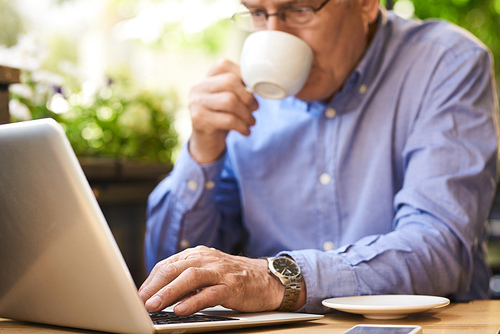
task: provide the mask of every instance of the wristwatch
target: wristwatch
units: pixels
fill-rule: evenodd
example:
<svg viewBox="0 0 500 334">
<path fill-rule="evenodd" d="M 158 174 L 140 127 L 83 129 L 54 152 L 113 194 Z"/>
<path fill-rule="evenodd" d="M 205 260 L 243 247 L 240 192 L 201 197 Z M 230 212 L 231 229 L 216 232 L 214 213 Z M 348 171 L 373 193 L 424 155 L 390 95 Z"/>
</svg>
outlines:
<svg viewBox="0 0 500 334">
<path fill-rule="evenodd" d="M 302 279 L 300 268 L 294 260 L 288 257 L 283 256 L 279 257 L 273 257 L 267 258 L 268 264 L 268 272 L 285 286 L 285 294 L 282 302 L 277 311 L 289 311 L 293 310 L 298 300 L 300 294 Z"/>
</svg>

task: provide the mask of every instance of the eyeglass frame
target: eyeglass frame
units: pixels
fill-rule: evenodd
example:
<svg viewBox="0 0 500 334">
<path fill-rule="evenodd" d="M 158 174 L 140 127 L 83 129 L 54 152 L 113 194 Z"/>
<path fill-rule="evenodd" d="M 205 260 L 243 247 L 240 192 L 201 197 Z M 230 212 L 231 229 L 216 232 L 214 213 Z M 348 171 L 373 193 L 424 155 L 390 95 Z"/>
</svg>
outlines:
<svg viewBox="0 0 500 334">
<path fill-rule="evenodd" d="M 270 16 L 275 16 L 279 18 L 283 22 L 286 24 L 284 12 L 285 14 L 287 10 L 299 8 L 307 8 L 311 10 L 313 14 L 313 19 L 318 11 L 325 7 L 325 5 L 331 0 L 326 0 L 316 8 L 311 5 L 303 5 L 289 6 L 278 9 L 275 13 L 268 13 L 262 10 L 250 11 L 251 10 L 246 11 L 238 12 L 231 16 L 231 21 L 235 23 L 235 19 L 236 15 L 249 14 L 251 18 L 255 13 L 263 14 L 265 16 L 265 20 L 266 24 Z M 299 24 L 300 25 L 291 25 L 298 27 L 303 26 Z M 312 21 L 309 21 L 303 25 L 306 25 Z"/>
</svg>

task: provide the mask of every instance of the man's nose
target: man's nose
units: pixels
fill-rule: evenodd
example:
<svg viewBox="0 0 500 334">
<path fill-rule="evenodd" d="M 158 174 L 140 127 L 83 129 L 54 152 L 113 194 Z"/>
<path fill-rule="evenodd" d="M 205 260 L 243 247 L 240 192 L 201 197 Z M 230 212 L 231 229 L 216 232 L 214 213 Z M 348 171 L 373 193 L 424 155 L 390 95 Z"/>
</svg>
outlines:
<svg viewBox="0 0 500 334">
<path fill-rule="evenodd" d="M 286 29 L 285 22 L 284 22 L 276 15 L 272 15 L 267 18 L 267 30 L 271 30 L 286 31 Z"/>
</svg>

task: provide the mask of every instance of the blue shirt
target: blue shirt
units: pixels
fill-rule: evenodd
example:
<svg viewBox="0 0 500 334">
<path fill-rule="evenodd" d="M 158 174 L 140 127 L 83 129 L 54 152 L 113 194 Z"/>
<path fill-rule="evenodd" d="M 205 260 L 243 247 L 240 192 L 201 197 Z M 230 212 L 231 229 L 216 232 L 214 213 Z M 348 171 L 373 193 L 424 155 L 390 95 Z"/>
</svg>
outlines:
<svg viewBox="0 0 500 334">
<path fill-rule="evenodd" d="M 289 254 L 300 265 L 307 289 L 307 302 L 301 311 L 322 312 L 321 300 L 330 297 L 388 293 L 441 295 L 463 300 L 488 297 L 489 270 L 485 258 L 487 234 L 486 221 L 496 184 L 497 166 L 497 100 L 492 70 L 492 58 L 487 48 L 464 30 L 444 22 L 405 20 L 381 9 L 378 29 L 362 60 L 330 103 L 304 102 L 292 97 L 281 100 L 259 99 L 260 108 L 254 114 L 257 122 L 248 138 L 232 131 L 228 136 L 225 156 L 213 164 L 198 165 L 184 147 L 171 174 L 159 184 L 149 198 L 145 251 L 148 267 L 184 248 L 202 244 L 230 252 L 236 248 L 253 257 Z"/>
</svg>

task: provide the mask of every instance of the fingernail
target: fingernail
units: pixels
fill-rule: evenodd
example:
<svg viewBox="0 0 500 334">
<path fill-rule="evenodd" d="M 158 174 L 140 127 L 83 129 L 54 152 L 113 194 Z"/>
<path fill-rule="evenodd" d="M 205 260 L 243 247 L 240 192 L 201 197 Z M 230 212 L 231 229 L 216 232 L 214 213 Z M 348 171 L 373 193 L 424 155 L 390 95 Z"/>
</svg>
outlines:
<svg viewBox="0 0 500 334">
<path fill-rule="evenodd" d="M 183 314 L 181 313 L 186 313 L 188 309 L 188 307 L 185 303 L 182 303 L 178 304 L 175 308 L 175 309 L 177 312 Z"/>
<path fill-rule="evenodd" d="M 158 296 L 153 296 L 153 297 L 149 299 L 146 303 L 146 307 L 149 309 L 157 309 L 161 306 L 161 302 L 162 302 L 160 297 Z"/>
<path fill-rule="evenodd" d="M 258 109 L 259 105 L 256 99 L 252 99 L 250 106 L 251 109 L 254 110 Z"/>
</svg>

